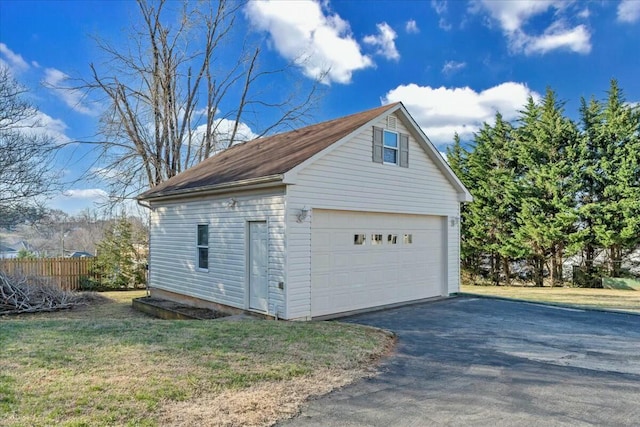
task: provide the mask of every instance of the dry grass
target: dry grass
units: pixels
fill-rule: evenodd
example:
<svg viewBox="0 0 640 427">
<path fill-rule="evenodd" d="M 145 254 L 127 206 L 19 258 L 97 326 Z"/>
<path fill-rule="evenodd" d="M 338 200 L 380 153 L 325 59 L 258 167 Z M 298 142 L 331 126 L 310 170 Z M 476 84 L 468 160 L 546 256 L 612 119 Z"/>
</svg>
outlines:
<svg viewBox="0 0 640 427">
<path fill-rule="evenodd" d="M 618 310 L 634 312 L 640 312 L 640 292 L 631 290 L 603 289 L 577 288 L 562 288 L 514 286 L 510 287 L 502 286 L 484 286 L 462 285 L 461 292 L 540 302 L 563 304 L 586 308 L 596 308 Z"/>
<path fill-rule="evenodd" d="M 67 426 L 136 425 L 224 426 L 267 425 L 296 413 L 299 407 L 310 395 L 323 394 L 366 374 L 377 359 L 391 347 L 393 341 L 386 333 L 368 328 L 331 322 L 219 321 L 169 321 L 153 319 L 130 310 L 130 298 L 145 294 L 115 292 L 92 297 L 92 304 L 67 311 L 0 318 L 0 426 L 28 426 L 62 425 Z"/>
</svg>

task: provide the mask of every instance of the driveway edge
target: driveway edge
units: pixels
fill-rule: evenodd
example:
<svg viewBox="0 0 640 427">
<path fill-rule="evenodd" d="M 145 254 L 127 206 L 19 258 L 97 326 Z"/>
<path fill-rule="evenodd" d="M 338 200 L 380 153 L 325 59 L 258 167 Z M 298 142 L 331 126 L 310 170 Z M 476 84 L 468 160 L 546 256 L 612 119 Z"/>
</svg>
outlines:
<svg viewBox="0 0 640 427">
<path fill-rule="evenodd" d="M 587 306 L 566 304 L 566 303 L 545 302 L 525 300 L 521 299 L 497 296 L 464 292 L 458 292 L 454 296 L 481 298 L 525 303 L 535 305 L 556 307 L 572 309 L 577 309 L 587 311 L 599 312 L 640 316 L 640 312 L 636 312 Z"/>
</svg>

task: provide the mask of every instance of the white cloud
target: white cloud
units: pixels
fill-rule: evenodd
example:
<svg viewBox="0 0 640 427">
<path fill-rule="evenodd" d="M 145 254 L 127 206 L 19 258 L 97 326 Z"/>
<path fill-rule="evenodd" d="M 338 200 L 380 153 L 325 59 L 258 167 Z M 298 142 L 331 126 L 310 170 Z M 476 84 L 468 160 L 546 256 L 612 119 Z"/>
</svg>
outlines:
<svg viewBox="0 0 640 427">
<path fill-rule="evenodd" d="M 400 55 L 395 45 L 395 40 L 397 37 L 396 33 L 385 21 L 376 25 L 378 30 L 378 35 L 367 35 L 363 40 L 364 43 L 378 47 L 376 53 L 383 56 L 388 59 L 397 61 L 400 59 Z"/>
<path fill-rule="evenodd" d="M 353 72 L 373 66 L 373 62 L 370 57 L 361 53 L 360 46 L 353 36 L 348 23 L 338 15 L 330 12 L 320 2 L 311 0 L 291 2 L 290 1 L 249 1 L 244 11 L 251 24 L 259 30 L 268 32 L 275 48 L 279 54 L 300 66 L 307 77 L 316 78 L 323 76 L 323 83 L 328 84 L 332 82 L 346 84 L 351 82 Z"/>
<path fill-rule="evenodd" d="M 629 23 L 633 23 L 640 20 L 640 1 L 636 0 L 623 0 L 618 4 L 617 13 L 617 20 L 620 22 Z"/>
<path fill-rule="evenodd" d="M 447 0 L 431 0 L 431 8 L 435 11 L 439 18 L 439 27 L 444 30 L 447 31 L 451 30 L 452 26 L 447 20 L 446 17 L 448 10 L 448 5 Z"/>
<path fill-rule="evenodd" d="M 215 137 L 219 147 L 227 147 L 232 134 L 235 121 L 224 118 L 219 118 L 214 120 L 214 129 Z M 247 124 L 240 122 L 237 131 L 235 138 L 235 143 L 238 143 L 251 140 L 258 137 Z M 199 125 L 194 131 L 194 136 L 193 140 L 198 144 L 203 140 L 206 132 L 206 125 Z"/>
<path fill-rule="evenodd" d="M 217 119 L 214 121 L 214 125 L 216 132 L 218 136 L 221 141 L 228 141 L 232 134 L 235 121 L 227 119 L 221 118 L 223 119 Z M 257 138 L 258 135 L 253 132 L 247 124 L 240 122 L 237 129 L 236 140 L 240 142 L 247 141 Z"/>
<path fill-rule="evenodd" d="M 100 179 L 105 181 L 112 180 L 116 180 L 121 173 L 116 169 L 110 168 L 96 167 L 92 167 L 89 171 L 91 174 Z"/>
<path fill-rule="evenodd" d="M 86 209 L 94 209 L 99 205 L 105 205 L 109 200 L 109 194 L 104 190 L 97 187 L 92 189 L 70 189 L 65 191 L 48 201 L 48 207 L 55 209 L 59 209 L 69 214 L 75 215 Z M 132 207 L 134 208 L 135 202 L 128 199 L 124 204 L 119 205 L 119 209 L 125 206 L 127 211 L 131 211 Z"/>
<path fill-rule="evenodd" d="M 591 13 L 588 7 L 579 12 L 577 16 L 582 19 L 587 19 L 590 17 Z"/>
<path fill-rule="evenodd" d="M 10 49 L 4 43 L 0 43 L 0 55 L 7 61 L 3 61 L 12 71 L 17 72 L 24 71 L 29 69 L 29 64 L 25 61 L 21 55 L 14 52 Z"/>
<path fill-rule="evenodd" d="M 481 0 L 475 4 L 485 9 L 491 14 L 491 16 L 500 23 L 501 27 L 504 31 L 512 33 L 521 30 L 522 27 L 530 18 L 546 11 L 553 6 L 562 4 L 562 0 L 531 0 L 509 1 L 501 1 Z"/>
<path fill-rule="evenodd" d="M 69 76 L 63 72 L 54 68 L 46 68 L 43 82 L 45 86 L 51 90 L 68 106 L 78 113 L 89 115 L 94 115 L 95 113 L 89 108 L 82 103 L 83 95 L 79 90 L 66 87 L 64 87 L 64 83 L 69 79 Z"/>
<path fill-rule="evenodd" d="M 529 54 L 534 53 L 541 53 L 543 54 L 556 49 L 567 49 L 577 53 L 587 54 L 591 51 L 590 34 L 588 30 L 583 24 L 570 29 L 565 28 L 561 25 L 556 25 L 548 28 L 543 35 L 536 37 L 531 37 L 525 45 L 525 53 Z"/>
<path fill-rule="evenodd" d="M 105 190 L 101 189 L 71 189 L 63 192 L 62 196 L 72 199 L 91 199 L 97 201 L 106 201 L 108 198 L 108 194 Z"/>
<path fill-rule="evenodd" d="M 467 66 L 466 62 L 459 62 L 453 60 L 447 61 L 446 61 L 441 71 L 445 74 L 450 74 L 458 71 L 462 69 Z"/>
<path fill-rule="evenodd" d="M 71 140 L 65 133 L 67 128 L 68 128 L 64 121 L 52 117 L 38 110 L 33 111 L 33 116 L 16 124 L 13 128 L 19 129 L 24 134 L 51 138 L 55 144 L 62 144 L 71 142 Z"/>
<path fill-rule="evenodd" d="M 499 85 L 477 92 L 469 87 L 455 88 L 420 86 L 415 84 L 401 85 L 390 91 L 383 98 L 383 104 L 402 101 L 425 133 L 434 143 L 441 144 L 452 143 L 455 131 L 463 138 L 470 138 L 480 127 L 484 122 L 493 123 L 496 112 L 500 112 L 505 120 L 514 120 L 531 95 L 537 100 L 541 97 L 522 83 L 506 82 Z"/>
<path fill-rule="evenodd" d="M 411 19 L 412 20 L 407 21 L 405 27 L 405 31 L 410 34 L 416 34 L 420 32 L 420 29 L 419 29 L 415 20 Z"/>
<path fill-rule="evenodd" d="M 555 50 L 567 50 L 585 55 L 591 51 L 590 30 L 583 24 L 573 27 L 569 27 L 562 16 L 567 13 L 569 3 L 563 0 L 531 0 L 509 1 L 476 0 L 473 4 L 473 9 L 477 12 L 484 10 L 488 12 L 492 18 L 498 22 L 508 40 L 510 49 L 515 53 L 536 54 L 543 54 Z M 526 25 L 531 19 L 549 11 L 550 9 L 554 11 L 552 23 L 540 34 L 532 34 L 525 30 Z M 577 17 L 585 17 L 584 10 L 577 13 Z"/>
</svg>

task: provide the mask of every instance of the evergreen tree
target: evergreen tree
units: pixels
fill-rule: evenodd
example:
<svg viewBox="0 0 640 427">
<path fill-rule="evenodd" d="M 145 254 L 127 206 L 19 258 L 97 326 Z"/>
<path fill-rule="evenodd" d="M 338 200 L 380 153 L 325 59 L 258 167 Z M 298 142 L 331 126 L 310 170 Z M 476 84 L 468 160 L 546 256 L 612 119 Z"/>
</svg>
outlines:
<svg viewBox="0 0 640 427">
<path fill-rule="evenodd" d="M 25 259 L 37 259 L 36 255 L 32 252 L 24 248 L 22 248 L 18 251 L 17 258 L 21 260 Z"/>
<path fill-rule="evenodd" d="M 517 131 L 517 142 L 519 175 L 521 194 L 517 236 L 519 243 L 526 251 L 534 270 L 534 280 L 537 286 L 542 286 L 545 266 L 549 272 L 552 286 L 563 281 L 562 268 L 564 251 L 574 230 L 576 219 L 574 208 L 576 187 L 571 168 L 578 143 L 578 132 L 574 123 L 564 116 L 563 105 L 558 101 L 554 91 L 548 88 L 545 96 L 538 105 L 530 98 L 520 119 L 521 125 Z"/>
<path fill-rule="evenodd" d="M 139 253 L 136 249 L 136 240 L 131 222 L 124 216 L 114 221 L 112 225 L 105 230 L 104 238 L 97 246 L 97 255 L 94 266 L 96 272 L 100 275 L 102 287 L 110 288 L 122 288 L 135 287 L 139 284 L 144 282 L 144 265 L 141 261 Z"/>
<path fill-rule="evenodd" d="M 616 80 L 612 80 L 608 94 L 608 98 L 596 126 L 598 139 L 605 155 L 600 158 L 599 170 L 603 180 L 603 201 L 595 230 L 597 241 L 607 251 L 608 271 L 611 276 L 619 278 L 623 254 L 632 250 L 640 243 L 640 188 L 639 184 L 640 168 L 640 114 L 626 103 Z"/>
<path fill-rule="evenodd" d="M 452 148 L 447 149 L 449 164 L 474 196 L 474 202 L 461 208 L 461 241 L 463 266 L 476 274 L 488 269 L 493 284 L 500 284 L 504 278 L 508 283 L 514 262 L 527 261 L 533 269 L 533 280 L 540 287 L 548 270 L 552 285 L 561 284 L 564 257 L 582 252 L 588 276 L 594 277 L 598 254 L 605 250 L 609 275 L 618 276 L 623 258 L 640 245 L 640 107 L 634 107 L 626 103 L 617 82 L 613 79 L 605 102 L 581 99 L 580 128 L 564 115 L 564 107 L 553 90 L 547 89 L 545 96 L 539 103 L 530 97 L 522 112 L 516 127 L 505 121 L 498 112 L 494 125 L 485 124 L 474 136 L 474 142 L 465 150 L 456 134 Z"/>
<path fill-rule="evenodd" d="M 454 144 L 446 147 L 447 161 L 454 172 L 463 183 L 470 191 L 474 187 L 472 182 L 468 179 L 469 177 L 467 162 L 468 152 L 462 147 L 460 138 L 456 131 L 454 138 Z M 464 269 L 473 269 L 478 264 L 473 261 L 479 259 L 479 254 L 474 251 L 468 240 L 466 229 L 468 226 L 467 221 L 469 205 L 463 202 L 460 207 L 461 228 L 460 239 L 461 261 Z"/>
<path fill-rule="evenodd" d="M 522 251 L 515 240 L 515 228 L 518 205 L 519 190 L 515 174 L 515 164 L 513 154 L 512 126 L 497 112 L 494 126 L 485 123 L 475 137 L 474 146 L 468 157 L 468 178 L 465 182 L 473 184 L 470 189 L 475 201 L 466 210 L 464 230 L 468 251 L 477 256 L 476 270 L 484 255 L 488 257 L 491 279 L 494 284 L 499 284 L 503 275 L 508 284 L 511 276 L 510 265 L 512 258 L 521 256 Z"/>
<path fill-rule="evenodd" d="M 580 113 L 582 130 L 579 144 L 577 157 L 573 169 L 574 178 L 578 181 L 579 189 L 577 194 L 578 214 L 577 232 L 574 236 L 573 247 L 581 252 L 588 275 L 593 274 L 594 265 L 598 244 L 595 230 L 599 218 L 602 214 L 602 208 L 605 186 L 604 175 L 600 169 L 601 158 L 606 155 L 598 134 L 598 129 L 602 108 L 599 102 L 592 97 L 588 103 L 585 99 L 581 99 Z"/>
</svg>

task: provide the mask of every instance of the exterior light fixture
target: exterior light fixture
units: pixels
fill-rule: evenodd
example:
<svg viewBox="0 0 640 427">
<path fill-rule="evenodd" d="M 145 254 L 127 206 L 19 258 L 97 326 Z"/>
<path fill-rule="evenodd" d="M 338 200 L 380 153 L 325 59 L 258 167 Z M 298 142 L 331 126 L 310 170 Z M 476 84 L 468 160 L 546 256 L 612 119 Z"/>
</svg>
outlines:
<svg viewBox="0 0 640 427">
<path fill-rule="evenodd" d="M 308 216 L 310 209 L 306 206 L 304 206 L 300 211 L 297 216 L 297 221 L 298 223 L 302 223 Z"/>
</svg>

